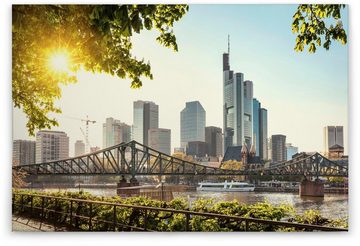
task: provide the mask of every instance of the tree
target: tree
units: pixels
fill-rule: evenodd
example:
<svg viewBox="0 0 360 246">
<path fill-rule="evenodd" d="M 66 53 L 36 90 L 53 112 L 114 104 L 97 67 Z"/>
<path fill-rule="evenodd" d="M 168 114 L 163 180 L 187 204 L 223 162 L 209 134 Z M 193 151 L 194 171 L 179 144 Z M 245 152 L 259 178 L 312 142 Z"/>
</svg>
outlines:
<svg viewBox="0 0 360 246">
<path fill-rule="evenodd" d="M 97 72 L 104 72 L 122 78 L 131 78 L 131 88 L 140 88 L 142 84 L 141 77 L 153 78 L 150 64 L 138 59 L 131 54 L 132 45 L 131 37 L 134 32 L 139 33 L 145 29 L 150 30 L 155 29 L 160 33 L 156 40 L 163 46 L 178 50 L 176 39 L 172 29 L 174 23 L 179 20 L 188 10 L 188 5 L 13 5 L 12 43 L 12 76 L 13 80 L 12 91 L 14 106 L 23 110 L 27 117 L 28 121 L 26 126 L 30 135 L 34 135 L 36 129 L 50 128 L 58 125 L 57 119 L 48 117 L 49 112 L 60 113 L 61 109 L 54 105 L 54 101 L 61 97 L 60 84 L 76 83 L 75 72 L 82 68 L 88 71 Z M 55 55 L 60 56 L 61 61 L 66 68 L 62 70 L 49 68 Z"/>
<path fill-rule="evenodd" d="M 296 38 L 296 44 L 294 49 L 298 52 L 302 52 L 304 50 L 304 46 L 309 46 L 308 50 L 311 54 L 316 52 L 316 46 L 321 46 L 328 50 L 331 44 L 331 40 L 340 41 L 344 46 L 347 42 L 347 36 L 341 21 L 341 9 L 346 6 L 342 4 L 333 5 L 315 4 L 300 4 L 298 7 L 293 17 L 292 32 L 298 34 Z M 333 18 L 336 22 L 330 20 Z"/>
<path fill-rule="evenodd" d="M 243 163 L 241 162 L 239 162 L 235 160 L 229 160 L 224 162 L 223 162 L 221 166 L 221 169 L 234 170 L 239 170 L 243 168 Z"/>
</svg>

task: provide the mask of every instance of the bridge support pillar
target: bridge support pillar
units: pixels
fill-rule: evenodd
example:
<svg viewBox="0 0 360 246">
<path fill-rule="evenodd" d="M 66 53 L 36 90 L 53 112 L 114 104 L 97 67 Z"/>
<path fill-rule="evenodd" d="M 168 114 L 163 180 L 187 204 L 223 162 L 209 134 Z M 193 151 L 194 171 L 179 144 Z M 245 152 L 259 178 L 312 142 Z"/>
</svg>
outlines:
<svg viewBox="0 0 360 246">
<path fill-rule="evenodd" d="M 117 195 L 124 197 L 134 196 L 138 196 L 140 193 L 140 188 L 136 189 L 137 188 L 132 189 L 129 187 L 138 186 L 139 186 L 139 183 L 135 177 L 132 177 L 128 183 L 126 179 L 123 175 L 120 180 L 117 184 Z"/>
<path fill-rule="evenodd" d="M 324 184 L 318 179 L 314 181 L 308 180 L 303 180 L 300 185 L 299 190 L 299 195 L 302 196 L 322 197 L 324 196 Z"/>
</svg>

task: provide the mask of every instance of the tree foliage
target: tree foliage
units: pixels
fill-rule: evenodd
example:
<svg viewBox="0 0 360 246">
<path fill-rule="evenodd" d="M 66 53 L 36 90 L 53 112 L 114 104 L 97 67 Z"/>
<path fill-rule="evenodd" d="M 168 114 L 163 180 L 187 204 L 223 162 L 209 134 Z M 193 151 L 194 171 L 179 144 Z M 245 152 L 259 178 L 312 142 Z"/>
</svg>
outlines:
<svg viewBox="0 0 360 246">
<path fill-rule="evenodd" d="M 341 42 L 343 45 L 347 43 L 347 36 L 341 20 L 341 9 L 346 7 L 342 4 L 331 5 L 321 4 L 300 4 L 298 7 L 293 17 L 292 28 L 292 32 L 298 34 L 296 38 L 295 51 L 300 52 L 304 50 L 304 46 L 308 46 L 308 50 L 311 54 L 316 52 L 316 46 L 322 47 L 329 51 L 332 39 L 333 40 Z"/>
<path fill-rule="evenodd" d="M 97 72 L 104 72 L 118 77 L 131 79 L 131 88 L 138 88 L 142 86 L 141 77 L 153 78 L 150 64 L 133 56 L 131 52 L 132 48 L 131 36 L 144 30 L 158 30 L 159 36 L 155 39 L 163 46 L 178 50 L 176 39 L 172 29 L 175 22 L 179 20 L 188 10 L 188 5 L 13 5 L 12 43 L 12 62 L 13 66 L 12 71 L 13 82 L 12 91 L 14 106 L 22 109 L 28 118 L 27 127 L 30 135 L 34 135 L 35 130 L 58 125 L 56 119 L 48 117 L 48 113 L 60 113 L 61 109 L 54 105 L 54 101 L 61 97 L 60 84 L 72 83 L 76 82 L 75 72 L 82 68 L 88 71 Z M 59 72 L 51 71 L 47 65 L 50 55 L 56 52 L 66 50 L 69 54 L 69 72 Z"/>
<path fill-rule="evenodd" d="M 221 166 L 221 169 L 235 170 L 239 170 L 243 168 L 243 163 L 241 162 L 239 162 L 235 160 L 229 160 L 224 162 L 223 162 Z"/>
</svg>

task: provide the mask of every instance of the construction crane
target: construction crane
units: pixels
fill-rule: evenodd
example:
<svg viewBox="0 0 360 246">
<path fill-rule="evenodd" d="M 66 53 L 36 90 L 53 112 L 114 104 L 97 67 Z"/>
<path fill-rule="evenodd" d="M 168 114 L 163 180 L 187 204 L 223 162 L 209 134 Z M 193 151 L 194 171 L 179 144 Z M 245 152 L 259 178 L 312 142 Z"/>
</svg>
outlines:
<svg viewBox="0 0 360 246">
<path fill-rule="evenodd" d="M 86 145 L 86 149 L 88 152 L 90 147 L 89 140 L 89 123 L 92 123 L 93 124 L 97 122 L 93 120 L 89 120 L 88 116 L 87 114 L 86 119 L 83 119 L 74 117 L 64 116 L 66 118 L 77 120 L 79 120 L 83 122 L 85 122 L 86 126 L 86 131 L 85 135 L 82 128 L 79 129 L 82 131 L 82 132 L 85 138 Z"/>
</svg>

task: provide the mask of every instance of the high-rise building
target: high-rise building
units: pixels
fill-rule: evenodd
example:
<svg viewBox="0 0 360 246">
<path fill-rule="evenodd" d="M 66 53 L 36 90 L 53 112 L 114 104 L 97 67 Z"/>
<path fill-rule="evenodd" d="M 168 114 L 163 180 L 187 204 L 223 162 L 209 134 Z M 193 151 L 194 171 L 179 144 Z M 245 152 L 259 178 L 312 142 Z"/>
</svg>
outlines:
<svg viewBox="0 0 360 246">
<path fill-rule="evenodd" d="M 253 143 L 256 149 L 256 156 L 259 156 L 261 159 L 266 160 L 268 159 L 268 150 L 267 143 L 268 139 L 267 132 L 267 111 L 265 108 L 261 108 L 261 104 L 255 97 L 253 100 Z"/>
<path fill-rule="evenodd" d="M 242 146 L 244 139 L 244 84 L 244 75 L 241 73 L 236 73 L 232 70 L 230 70 L 229 55 L 229 49 L 228 52 L 223 54 L 223 116 L 224 148 L 224 153 L 228 146 Z"/>
<path fill-rule="evenodd" d="M 69 138 L 65 132 L 59 131 L 54 131 L 45 130 L 37 132 L 36 137 L 36 163 L 42 163 L 44 162 L 65 159 L 69 157 Z"/>
<path fill-rule="evenodd" d="M 169 155 L 171 154 L 171 131 L 170 129 L 156 128 L 154 129 L 149 129 L 148 132 L 149 144 L 148 146 L 158 151 L 166 154 Z"/>
<path fill-rule="evenodd" d="M 186 102 L 186 107 L 181 111 L 180 116 L 180 143 L 182 147 L 186 149 L 188 142 L 193 141 L 198 141 L 205 142 L 205 133 L 206 117 L 206 113 L 199 101 L 194 101 L 190 102 Z"/>
<path fill-rule="evenodd" d="M 190 155 L 195 157 L 204 157 L 206 154 L 206 143 L 201 141 L 189 141 L 187 145 L 189 146 L 186 149 L 186 155 Z"/>
<path fill-rule="evenodd" d="M 268 151 L 268 122 L 267 109 L 263 108 L 260 108 L 259 127 L 260 128 L 259 133 L 259 155 L 261 159 L 266 160 L 269 158 Z"/>
<path fill-rule="evenodd" d="M 90 153 L 96 152 L 96 151 L 100 150 L 100 147 L 98 146 L 94 146 L 96 147 L 90 147 Z"/>
<path fill-rule="evenodd" d="M 149 129 L 159 128 L 159 106 L 152 102 L 146 101 L 142 101 L 138 100 L 133 103 L 133 140 L 145 145 L 148 145 L 148 133 Z"/>
<path fill-rule="evenodd" d="M 79 156 L 85 154 L 85 143 L 81 140 L 77 140 L 75 143 L 75 156 Z"/>
<path fill-rule="evenodd" d="M 223 148 L 222 139 L 222 129 L 218 127 L 210 126 L 209 126 L 205 128 L 205 136 L 206 148 L 206 152 L 208 156 L 218 157 L 223 155 L 222 148 Z"/>
<path fill-rule="evenodd" d="M 110 147 L 123 142 L 127 142 L 131 141 L 131 126 L 121 122 L 121 121 L 110 117 L 106 119 L 105 123 L 103 123 L 103 148 L 105 148 Z"/>
<path fill-rule="evenodd" d="M 279 135 L 272 135 L 271 139 L 272 155 L 272 162 L 275 163 L 286 161 L 286 137 L 287 136 L 278 134 Z"/>
<path fill-rule="evenodd" d="M 255 97 L 253 100 L 253 137 L 255 140 L 253 144 L 255 144 L 256 152 L 256 156 L 260 156 L 260 141 L 261 143 L 260 134 L 260 114 L 261 104 Z"/>
<path fill-rule="evenodd" d="M 324 154 L 327 155 L 331 147 L 337 144 L 338 145 L 344 147 L 343 132 L 343 126 L 328 126 L 324 127 Z"/>
<path fill-rule="evenodd" d="M 248 80 L 244 81 L 244 95 L 243 99 L 244 105 L 244 139 L 248 146 L 251 146 L 252 142 L 253 130 L 252 128 L 253 124 L 253 82 Z"/>
<path fill-rule="evenodd" d="M 31 164 L 35 163 L 35 149 L 36 143 L 35 141 L 23 140 L 14 140 L 13 143 L 13 164 L 14 166 Z"/>
<path fill-rule="evenodd" d="M 298 153 L 298 147 L 292 146 L 292 144 L 290 143 L 286 143 L 286 156 L 287 156 L 286 160 L 291 160 L 293 155 L 296 155 L 294 154 Z"/>
</svg>

